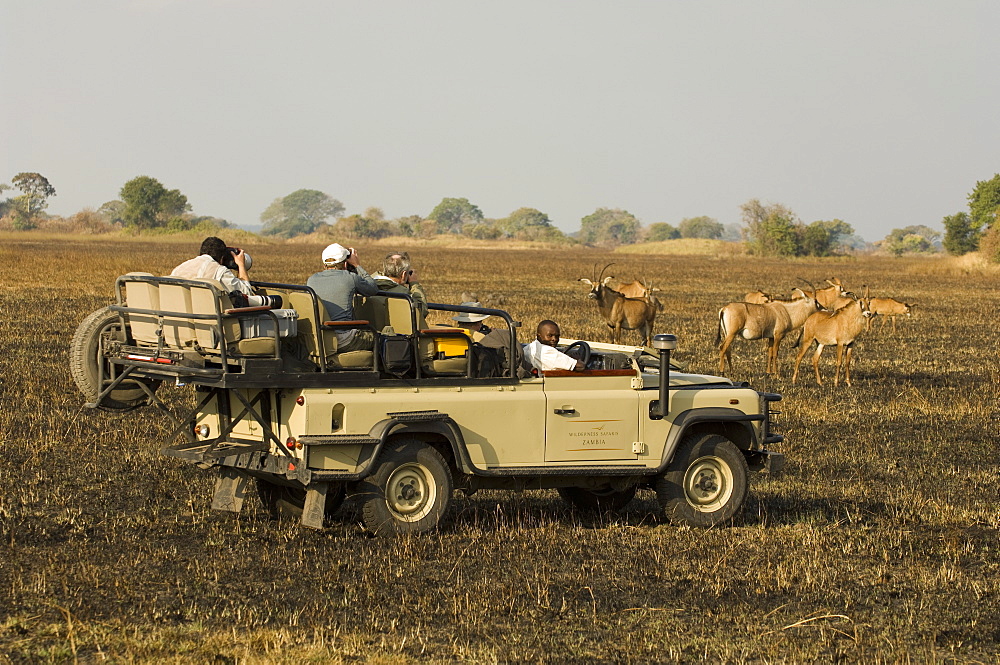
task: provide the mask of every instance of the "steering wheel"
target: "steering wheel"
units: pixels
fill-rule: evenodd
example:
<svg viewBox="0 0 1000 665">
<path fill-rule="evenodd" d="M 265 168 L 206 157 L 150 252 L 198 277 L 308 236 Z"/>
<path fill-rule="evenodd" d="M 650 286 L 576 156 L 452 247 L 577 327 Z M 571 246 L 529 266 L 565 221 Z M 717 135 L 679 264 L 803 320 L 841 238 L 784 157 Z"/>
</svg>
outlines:
<svg viewBox="0 0 1000 665">
<path fill-rule="evenodd" d="M 564 353 L 578 359 L 583 365 L 586 368 L 591 357 L 591 348 L 587 342 L 582 340 L 578 340 L 569 345 L 565 350 Z M 575 356 L 572 352 L 578 348 L 580 357 Z"/>
</svg>

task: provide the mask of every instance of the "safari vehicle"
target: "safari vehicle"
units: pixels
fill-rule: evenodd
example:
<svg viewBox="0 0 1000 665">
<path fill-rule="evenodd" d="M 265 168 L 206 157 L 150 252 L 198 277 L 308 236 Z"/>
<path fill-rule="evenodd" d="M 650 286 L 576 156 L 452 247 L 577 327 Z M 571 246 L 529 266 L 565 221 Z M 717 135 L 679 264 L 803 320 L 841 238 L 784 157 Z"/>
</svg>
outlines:
<svg viewBox="0 0 1000 665">
<path fill-rule="evenodd" d="M 707 527 L 733 518 L 746 500 L 749 471 L 778 470 L 784 457 L 766 448 L 784 438 L 772 432 L 770 404 L 782 398 L 720 377 L 683 373 L 670 364 L 673 335 L 655 335 L 652 349 L 572 340 L 567 351 L 584 361 L 586 370 L 525 373 L 518 360 L 517 323 L 504 310 L 439 304 L 428 305 L 432 311 L 488 314 L 507 329 L 499 370 L 480 377 L 479 348 L 464 330 L 425 325 L 409 296 L 385 293 L 356 302 L 357 322 L 329 322 L 322 302 L 308 286 L 255 282 L 258 293 L 279 297 L 284 308 L 234 307 L 219 282 L 129 273 L 116 280 L 116 304 L 90 314 L 78 328 L 71 349 L 72 374 L 92 408 L 122 411 L 152 406 L 176 424 L 163 453 L 218 473 L 212 508 L 239 513 L 252 484 L 271 515 L 296 513 L 306 527 L 319 528 L 349 494 L 359 503 L 365 527 L 382 536 L 433 530 L 446 515 L 454 491 L 556 489 L 563 499 L 579 509 L 614 510 L 624 507 L 641 487 L 654 489 L 667 518 L 677 523 Z M 338 353 L 335 330 L 368 327 L 376 332 L 375 350 Z M 156 393 L 165 381 L 194 389 L 194 405 L 171 409 Z M 446 359 L 438 349 L 458 346 L 466 352 Z"/>
</svg>

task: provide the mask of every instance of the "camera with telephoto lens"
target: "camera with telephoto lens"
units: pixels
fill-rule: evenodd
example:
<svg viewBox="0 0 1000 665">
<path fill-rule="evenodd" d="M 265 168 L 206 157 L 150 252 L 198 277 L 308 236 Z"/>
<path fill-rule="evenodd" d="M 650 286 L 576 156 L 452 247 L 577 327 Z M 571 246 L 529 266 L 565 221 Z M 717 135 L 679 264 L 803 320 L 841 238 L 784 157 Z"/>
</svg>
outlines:
<svg viewBox="0 0 1000 665">
<path fill-rule="evenodd" d="M 271 309 L 281 309 L 283 302 L 281 295 L 247 295 L 239 291 L 234 291 L 228 294 L 234 307 L 240 308 L 245 307 L 267 307 Z"/>
<path fill-rule="evenodd" d="M 229 255 L 228 253 L 223 264 L 226 267 L 235 272 L 238 271 L 238 266 L 235 261 L 233 254 L 234 255 L 240 252 L 239 248 L 228 247 Z M 250 255 L 244 251 L 243 253 L 245 266 L 246 270 L 250 270 L 252 264 L 252 260 Z"/>
<path fill-rule="evenodd" d="M 282 305 L 282 297 L 279 295 L 266 295 L 262 296 L 258 295 L 247 296 L 248 307 L 256 307 L 265 306 L 271 309 L 279 309 Z"/>
</svg>

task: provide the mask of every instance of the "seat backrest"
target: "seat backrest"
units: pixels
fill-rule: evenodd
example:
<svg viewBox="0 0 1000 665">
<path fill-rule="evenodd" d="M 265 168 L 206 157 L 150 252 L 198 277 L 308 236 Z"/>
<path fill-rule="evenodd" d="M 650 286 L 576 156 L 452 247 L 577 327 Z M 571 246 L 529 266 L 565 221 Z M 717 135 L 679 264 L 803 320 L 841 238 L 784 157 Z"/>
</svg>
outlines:
<svg viewBox="0 0 1000 665">
<path fill-rule="evenodd" d="M 412 335 L 416 332 L 413 322 L 413 307 L 410 300 L 403 298 L 394 298 L 380 295 L 366 297 L 356 296 L 354 304 L 354 313 L 356 318 L 369 321 L 372 328 L 380 333 L 387 325 L 391 326 L 396 335 Z"/>
<path fill-rule="evenodd" d="M 160 304 L 163 311 L 189 314 L 193 313 L 191 298 L 191 289 L 187 284 L 163 282 L 159 285 L 160 299 Z M 178 347 L 191 347 L 196 340 L 195 331 L 190 318 L 179 316 L 163 316 L 163 334 L 165 344 Z"/>
<path fill-rule="evenodd" d="M 192 313 L 217 315 L 233 306 L 220 281 L 207 278 L 197 278 L 193 281 L 202 283 L 207 286 L 189 286 Z M 234 318 L 222 319 L 221 329 L 224 339 L 219 340 L 219 332 L 220 328 L 217 319 L 192 319 L 191 323 L 195 333 L 195 338 L 198 344 L 202 349 L 220 351 L 222 342 L 230 343 L 237 342 L 241 337 L 239 321 Z"/>
<path fill-rule="evenodd" d="M 305 345 L 311 361 L 326 366 L 328 358 L 337 352 L 337 338 L 331 331 L 322 329 L 322 323 L 328 318 L 324 305 L 312 292 L 295 290 L 287 293 L 287 305 L 298 312 L 298 340 Z M 322 349 L 325 349 L 325 357 L 323 357 Z"/>
<path fill-rule="evenodd" d="M 158 284 L 154 282 L 124 280 L 126 306 L 139 309 L 160 310 L 160 300 Z M 152 314 L 128 314 L 129 327 L 133 338 L 139 345 L 146 346 L 150 345 L 157 346 L 159 342 L 157 331 L 159 327 L 159 321 L 157 316 Z M 153 277 L 152 273 L 138 272 L 130 272 L 125 277 Z"/>
</svg>

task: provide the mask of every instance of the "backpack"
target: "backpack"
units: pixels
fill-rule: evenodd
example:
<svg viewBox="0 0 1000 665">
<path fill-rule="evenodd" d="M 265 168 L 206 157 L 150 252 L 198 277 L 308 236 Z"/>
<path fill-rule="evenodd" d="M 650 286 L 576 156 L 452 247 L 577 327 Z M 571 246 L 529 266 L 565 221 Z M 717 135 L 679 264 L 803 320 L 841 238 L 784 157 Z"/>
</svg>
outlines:
<svg viewBox="0 0 1000 665">
<path fill-rule="evenodd" d="M 525 378 L 520 368 L 523 364 L 524 359 L 522 347 L 519 343 L 514 343 L 514 357 L 510 358 L 511 350 L 511 330 L 494 329 L 477 342 L 485 347 L 498 351 L 500 355 L 500 372 L 495 376 L 509 376 L 511 366 L 518 368 L 518 378 Z"/>
<path fill-rule="evenodd" d="M 471 350 L 472 354 L 473 376 L 477 378 L 493 378 L 503 376 L 503 353 L 498 349 L 485 346 L 478 342 L 473 342 Z"/>
<path fill-rule="evenodd" d="M 410 373 L 413 367 L 413 358 L 411 348 L 410 338 L 402 335 L 381 336 L 380 353 L 383 369 L 397 378 L 401 378 Z"/>
</svg>

